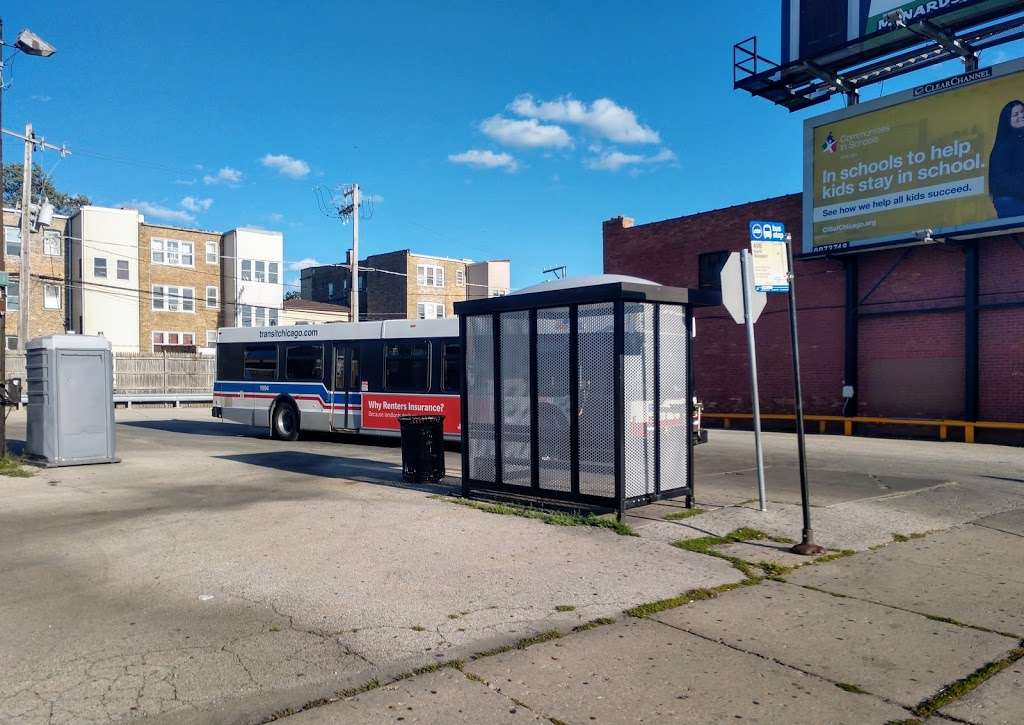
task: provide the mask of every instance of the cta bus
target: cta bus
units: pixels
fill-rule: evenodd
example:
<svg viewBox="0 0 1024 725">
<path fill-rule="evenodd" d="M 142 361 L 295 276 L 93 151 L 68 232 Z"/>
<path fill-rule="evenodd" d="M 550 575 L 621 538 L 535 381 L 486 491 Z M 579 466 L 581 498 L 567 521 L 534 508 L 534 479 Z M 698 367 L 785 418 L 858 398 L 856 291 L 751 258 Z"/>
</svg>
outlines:
<svg viewBox="0 0 1024 725">
<path fill-rule="evenodd" d="M 216 375 L 213 391 L 213 416 L 224 420 L 259 427 L 268 426 L 273 438 L 296 441 L 301 431 L 346 432 L 379 435 L 398 435 L 400 415 L 443 415 L 445 439 L 461 439 L 461 365 L 457 318 L 434 320 L 412 320 L 220 329 L 218 335 Z M 539 382 L 539 416 L 569 424 L 568 395 L 563 385 L 550 386 L 543 379 Z M 661 425 L 678 425 L 685 417 L 685 400 L 664 400 Z M 580 407 L 586 408 L 590 399 L 609 400 L 611 393 L 596 394 L 597 388 L 611 385 L 611 381 L 581 380 Z M 700 405 L 695 401 L 691 423 L 695 444 L 708 440 L 700 426 Z M 650 425 L 654 411 L 643 408 L 630 412 L 630 424 Z"/>
<path fill-rule="evenodd" d="M 436 320 L 410 320 L 248 328 L 222 328 L 218 334 L 216 377 L 213 392 L 213 417 L 254 426 L 268 426 L 274 439 L 295 440 L 303 430 L 354 432 L 394 436 L 399 430 L 399 415 L 444 415 L 444 437 L 455 440 L 460 438 L 460 359 L 457 318 Z"/>
</svg>

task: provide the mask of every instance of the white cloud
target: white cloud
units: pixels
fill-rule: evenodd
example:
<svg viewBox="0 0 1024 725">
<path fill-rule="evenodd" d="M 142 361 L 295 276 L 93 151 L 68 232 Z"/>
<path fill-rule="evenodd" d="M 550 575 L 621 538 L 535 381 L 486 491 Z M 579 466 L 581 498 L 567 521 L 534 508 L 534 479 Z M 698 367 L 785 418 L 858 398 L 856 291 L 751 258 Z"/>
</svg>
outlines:
<svg viewBox="0 0 1024 725">
<path fill-rule="evenodd" d="M 235 185 L 241 182 L 243 175 L 241 171 L 230 167 L 223 167 L 214 175 L 204 175 L 203 182 L 208 185 L 215 184 L 222 184 Z"/>
<path fill-rule="evenodd" d="M 280 213 L 276 212 L 272 212 L 268 214 L 269 220 L 276 223 L 279 223 L 284 220 L 284 215 Z"/>
<path fill-rule="evenodd" d="M 295 179 L 299 179 L 307 176 L 310 172 L 310 167 L 308 163 L 300 159 L 297 159 L 284 154 L 271 154 L 267 153 L 260 161 L 263 166 L 275 169 L 282 175 Z"/>
<path fill-rule="evenodd" d="M 189 186 L 193 185 L 197 183 L 197 179 L 176 179 L 173 183 L 177 185 L 182 185 Z"/>
<path fill-rule="evenodd" d="M 567 96 L 551 101 L 536 101 L 530 94 L 523 94 L 514 99 L 508 107 L 515 114 L 528 118 L 555 122 L 575 124 L 611 141 L 622 143 L 660 143 L 660 137 L 658 132 L 639 123 L 634 111 L 619 105 L 609 98 L 600 98 L 589 104 Z"/>
<path fill-rule="evenodd" d="M 186 196 L 181 200 L 180 205 L 183 208 L 191 212 L 205 212 L 209 210 L 213 203 L 213 198 L 197 198 L 190 196 Z"/>
<path fill-rule="evenodd" d="M 31 100 L 43 103 L 53 100 L 52 96 L 44 94 L 34 94 L 30 96 Z"/>
<path fill-rule="evenodd" d="M 598 170 L 617 171 L 626 166 L 653 165 L 675 161 L 677 156 L 669 148 L 664 148 L 652 155 L 630 154 L 615 150 L 604 150 L 599 156 L 586 160 L 585 164 L 589 169 Z"/>
<path fill-rule="evenodd" d="M 487 119 L 480 124 L 480 130 L 489 137 L 505 145 L 526 148 L 549 147 L 572 147 L 572 139 L 562 126 L 541 124 L 536 118 L 532 118 L 524 120 L 510 119 L 496 115 Z"/>
<path fill-rule="evenodd" d="M 316 259 L 311 257 L 307 257 L 297 261 L 288 262 L 286 265 L 287 271 L 294 272 L 299 272 L 304 269 L 312 267 L 321 266 L 323 263 Z"/>
<path fill-rule="evenodd" d="M 379 194 L 372 193 L 364 196 L 361 196 L 361 200 L 369 202 L 375 204 L 380 204 L 384 202 L 384 197 Z"/>
<path fill-rule="evenodd" d="M 160 204 L 141 200 L 133 200 L 120 205 L 124 207 L 136 209 L 143 214 L 159 219 L 181 223 L 189 223 L 195 221 L 195 216 L 187 211 L 169 208 Z"/>
<path fill-rule="evenodd" d="M 450 154 L 448 158 L 450 162 L 474 167 L 491 169 L 496 168 L 503 168 L 510 172 L 517 171 L 518 164 L 514 157 L 507 153 L 496 153 L 489 150 L 471 149 L 458 154 Z"/>
</svg>

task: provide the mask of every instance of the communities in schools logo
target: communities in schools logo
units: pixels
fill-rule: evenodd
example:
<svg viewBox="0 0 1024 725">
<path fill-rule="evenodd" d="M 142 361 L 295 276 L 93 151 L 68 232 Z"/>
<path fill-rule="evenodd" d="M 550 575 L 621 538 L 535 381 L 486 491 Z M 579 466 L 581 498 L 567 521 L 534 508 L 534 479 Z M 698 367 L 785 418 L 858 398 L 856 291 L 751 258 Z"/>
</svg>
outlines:
<svg viewBox="0 0 1024 725">
<path fill-rule="evenodd" d="M 837 148 L 837 143 L 832 133 L 833 132 L 829 132 L 827 137 L 822 145 L 822 150 L 826 153 L 831 154 L 836 152 Z"/>
</svg>

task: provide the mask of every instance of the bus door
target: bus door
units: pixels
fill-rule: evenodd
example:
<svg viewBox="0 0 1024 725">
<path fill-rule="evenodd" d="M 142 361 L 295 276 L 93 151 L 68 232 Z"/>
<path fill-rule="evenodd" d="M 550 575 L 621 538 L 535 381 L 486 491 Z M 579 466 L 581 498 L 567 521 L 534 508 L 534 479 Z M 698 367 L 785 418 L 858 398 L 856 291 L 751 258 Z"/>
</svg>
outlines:
<svg viewBox="0 0 1024 725">
<path fill-rule="evenodd" d="M 332 397 L 334 403 L 331 413 L 331 427 L 337 430 L 343 429 L 352 430 L 358 429 L 361 424 L 360 394 L 362 381 L 359 345 L 350 342 L 334 343 L 334 367 Z"/>
</svg>

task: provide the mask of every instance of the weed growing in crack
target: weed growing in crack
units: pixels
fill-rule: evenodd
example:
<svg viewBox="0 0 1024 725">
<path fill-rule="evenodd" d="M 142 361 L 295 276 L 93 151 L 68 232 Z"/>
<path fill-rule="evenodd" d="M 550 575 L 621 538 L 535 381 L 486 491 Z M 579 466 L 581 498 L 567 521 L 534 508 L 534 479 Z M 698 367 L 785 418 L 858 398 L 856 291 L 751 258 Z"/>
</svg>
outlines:
<svg viewBox="0 0 1024 725">
<path fill-rule="evenodd" d="M 683 520 L 705 513 L 705 510 L 700 508 L 694 508 L 690 509 L 684 509 L 666 514 L 663 518 L 668 521 L 674 521 Z"/>
<path fill-rule="evenodd" d="M 607 518 L 590 513 L 585 514 L 547 511 L 502 503 L 487 503 L 465 499 L 442 496 L 431 496 L 439 499 L 489 513 L 535 519 L 550 525 L 565 526 L 587 526 L 608 529 L 622 536 L 638 536 L 631 526 L 612 518 Z"/>
<path fill-rule="evenodd" d="M 576 610 L 576 607 L 573 605 L 564 604 L 560 604 L 555 606 L 555 611 L 560 612 L 572 612 Z"/>
<path fill-rule="evenodd" d="M 1004 657 L 982 666 L 969 675 L 946 686 L 935 695 L 923 701 L 911 710 L 917 717 L 926 719 L 948 704 L 961 698 L 1001 671 L 1009 667 L 1024 657 L 1024 642 Z"/>
</svg>

